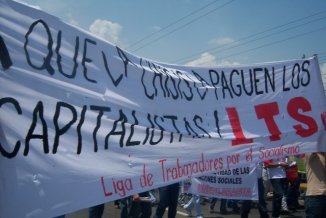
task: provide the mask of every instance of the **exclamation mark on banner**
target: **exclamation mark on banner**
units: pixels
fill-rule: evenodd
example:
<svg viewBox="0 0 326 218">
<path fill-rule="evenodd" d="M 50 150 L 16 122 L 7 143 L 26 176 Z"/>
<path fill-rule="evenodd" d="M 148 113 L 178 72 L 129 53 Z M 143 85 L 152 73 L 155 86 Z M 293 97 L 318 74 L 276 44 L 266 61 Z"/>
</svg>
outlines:
<svg viewBox="0 0 326 218">
<path fill-rule="evenodd" d="M 8 50 L 2 37 L 0 35 L 0 58 L 1 64 L 4 70 L 5 70 L 9 69 L 12 65 L 12 63 Z"/>
</svg>

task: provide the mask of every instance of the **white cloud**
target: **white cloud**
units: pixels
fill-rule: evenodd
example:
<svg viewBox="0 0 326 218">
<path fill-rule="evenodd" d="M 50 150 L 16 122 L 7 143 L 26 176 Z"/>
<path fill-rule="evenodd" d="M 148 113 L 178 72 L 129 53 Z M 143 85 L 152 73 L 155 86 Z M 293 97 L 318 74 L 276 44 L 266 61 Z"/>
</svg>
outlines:
<svg viewBox="0 0 326 218">
<path fill-rule="evenodd" d="M 79 24 L 78 21 L 74 20 L 76 19 L 70 18 L 68 22 L 73 25 L 76 26 L 80 25 Z"/>
<path fill-rule="evenodd" d="M 201 55 L 199 58 L 189 62 L 184 65 L 188 66 L 202 66 L 213 65 L 217 65 L 216 58 L 211 54 L 207 52 L 206 52 L 202 54 Z"/>
<path fill-rule="evenodd" d="M 119 40 L 119 36 L 121 32 L 122 28 L 122 27 L 120 24 L 111 22 L 111 21 L 106 20 L 96 19 L 91 25 L 89 28 L 90 32 L 112 43 L 118 44 Z"/>
<path fill-rule="evenodd" d="M 219 61 L 218 64 L 219 65 L 228 66 L 233 65 L 237 65 L 241 64 L 237 62 L 232 62 L 225 60 L 221 60 L 223 61 Z"/>
<path fill-rule="evenodd" d="M 79 26 L 79 22 L 72 17 L 74 16 L 70 13 L 67 14 L 68 19 L 68 23 L 75 26 Z"/>
<path fill-rule="evenodd" d="M 227 45 L 235 42 L 232 38 L 226 37 L 219 37 L 221 38 L 216 38 L 211 40 L 210 43 L 218 45 Z"/>
<path fill-rule="evenodd" d="M 213 55 L 207 52 L 206 52 L 202 54 L 201 55 L 199 58 L 189 62 L 184 65 L 189 66 L 208 66 L 225 65 L 223 66 L 230 65 L 238 65 L 240 64 L 236 62 L 232 62 L 225 60 L 217 61 L 216 57 Z"/>
</svg>

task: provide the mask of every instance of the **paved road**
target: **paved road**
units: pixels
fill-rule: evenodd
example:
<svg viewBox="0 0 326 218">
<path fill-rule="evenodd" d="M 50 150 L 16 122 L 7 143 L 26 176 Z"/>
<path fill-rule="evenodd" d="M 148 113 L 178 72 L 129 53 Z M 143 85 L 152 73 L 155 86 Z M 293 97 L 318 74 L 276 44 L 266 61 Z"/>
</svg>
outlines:
<svg viewBox="0 0 326 218">
<path fill-rule="evenodd" d="M 209 203 L 207 202 L 203 205 L 202 206 L 203 213 L 205 218 L 239 218 L 240 216 L 241 215 L 235 213 L 231 213 L 226 215 L 221 215 L 218 210 L 220 201 L 218 201 L 215 206 L 216 210 L 215 209 L 214 213 L 210 213 L 209 208 Z M 105 205 L 105 209 L 104 214 L 102 218 L 119 218 L 120 216 L 120 209 L 116 209 L 113 204 L 113 202 L 110 202 Z M 87 209 L 85 209 L 67 215 L 66 218 L 88 218 L 88 213 Z M 304 210 L 298 210 L 300 211 L 293 212 L 289 215 L 282 215 L 282 218 L 304 218 L 305 216 Z M 178 208 L 178 212 L 176 218 L 183 218 L 188 217 L 188 216 L 186 212 L 183 208 L 179 207 Z M 257 208 L 251 208 L 251 212 L 249 216 L 251 218 L 258 218 L 260 217 Z M 271 208 L 272 204 L 271 200 L 267 200 L 269 212 L 270 216 L 271 214 Z M 155 212 L 156 208 L 157 207 L 153 206 L 152 211 L 153 215 Z M 164 218 L 167 218 L 167 213 L 165 213 Z M 303 202 L 301 199 L 300 203 L 303 204 Z M 194 210 L 193 213 L 194 215 Z"/>
</svg>

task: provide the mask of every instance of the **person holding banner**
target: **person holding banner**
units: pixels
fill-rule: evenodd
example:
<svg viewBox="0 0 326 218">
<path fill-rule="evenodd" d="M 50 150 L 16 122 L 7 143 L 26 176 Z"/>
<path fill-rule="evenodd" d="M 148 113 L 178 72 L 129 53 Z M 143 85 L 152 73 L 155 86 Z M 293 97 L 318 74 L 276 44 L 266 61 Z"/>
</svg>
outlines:
<svg viewBox="0 0 326 218">
<path fill-rule="evenodd" d="M 96 205 L 89 208 L 89 218 L 101 218 L 103 214 L 105 206 L 105 204 L 98 204 L 100 205 Z"/>
<path fill-rule="evenodd" d="M 286 170 L 287 177 L 288 183 L 286 200 L 288 209 L 289 209 L 294 211 L 305 208 L 299 203 L 300 191 L 300 187 L 301 179 L 299 175 L 298 168 L 298 164 L 296 160 L 300 160 L 301 158 L 300 157 L 292 156 L 293 157 L 289 157 L 289 166 Z"/>
<path fill-rule="evenodd" d="M 121 206 L 121 218 L 150 218 L 152 213 L 152 210 L 151 205 L 155 199 L 156 198 L 152 197 L 149 191 L 147 191 L 127 197 L 120 200 Z"/>
<path fill-rule="evenodd" d="M 179 192 L 179 183 L 176 183 L 172 184 L 162 187 L 159 188 L 159 200 L 156 212 L 153 218 L 162 218 L 167 207 L 168 207 L 168 218 L 175 218 L 176 216 L 178 200 Z"/>
<path fill-rule="evenodd" d="M 306 194 L 305 199 L 305 212 L 307 218 L 326 218 L 326 152 L 319 152 L 317 153 L 311 153 L 305 155 L 306 164 L 307 186 Z"/>
<path fill-rule="evenodd" d="M 282 198 L 286 195 L 286 191 L 285 188 L 287 184 L 287 179 L 285 170 L 288 166 L 288 163 L 283 159 L 272 159 L 274 160 L 269 160 L 264 162 L 266 167 L 268 171 L 268 175 L 273 189 L 272 211 L 272 217 L 275 218 L 280 217 L 282 208 Z"/>
<path fill-rule="evenodd" d="M 258 209 L 260 214 L 260 218 L 269 218 L 268 212 L 265 199 L 265 194 L 263 176 L 263 163 L 258 163 L 255 170 L 257 174 L 258 184 L 258 196 L 259 200 L 258 205 Z M 240 216 L 242 218 L 248 218 L 248 216 L 250 212 L 252 200 L 244 200 L 241 207 Z"/>
</svg>

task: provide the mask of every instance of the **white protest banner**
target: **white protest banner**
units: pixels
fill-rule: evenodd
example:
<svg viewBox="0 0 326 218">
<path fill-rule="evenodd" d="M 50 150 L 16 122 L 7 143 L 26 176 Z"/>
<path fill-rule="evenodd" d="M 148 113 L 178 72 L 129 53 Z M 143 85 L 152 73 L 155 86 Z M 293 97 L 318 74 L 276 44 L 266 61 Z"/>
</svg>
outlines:
<svg viewBox="0 0 326 218">
<path fill-rule="evenodd" d="M 128 196 L 132 194 L 181 181 L 191 176 L 200 176 L 208 173 L 232 168 L 267 159 L 321 150 L 325 150 L 325 128 L 322 117 L 326 104 L 317 58 L 225 67 L 190 67 L 165 64 L 137 57 L 113 45 L 41 11 L 10 0 L 0 0 L 0 7 L 0 151 L 0 217 L 51 217 Z"/>
<path fill-rule="evenodd" d="M 224 170 L 202 176 L 196 178 L 192 178 L 191 189 L 192 193 L 204 196 L 220 198 L 227 199 L 254 200 L 258 200 L 258 179 L 256 171 L 256 166 L 253 164 L 244 166 Z"/>
</svg>

